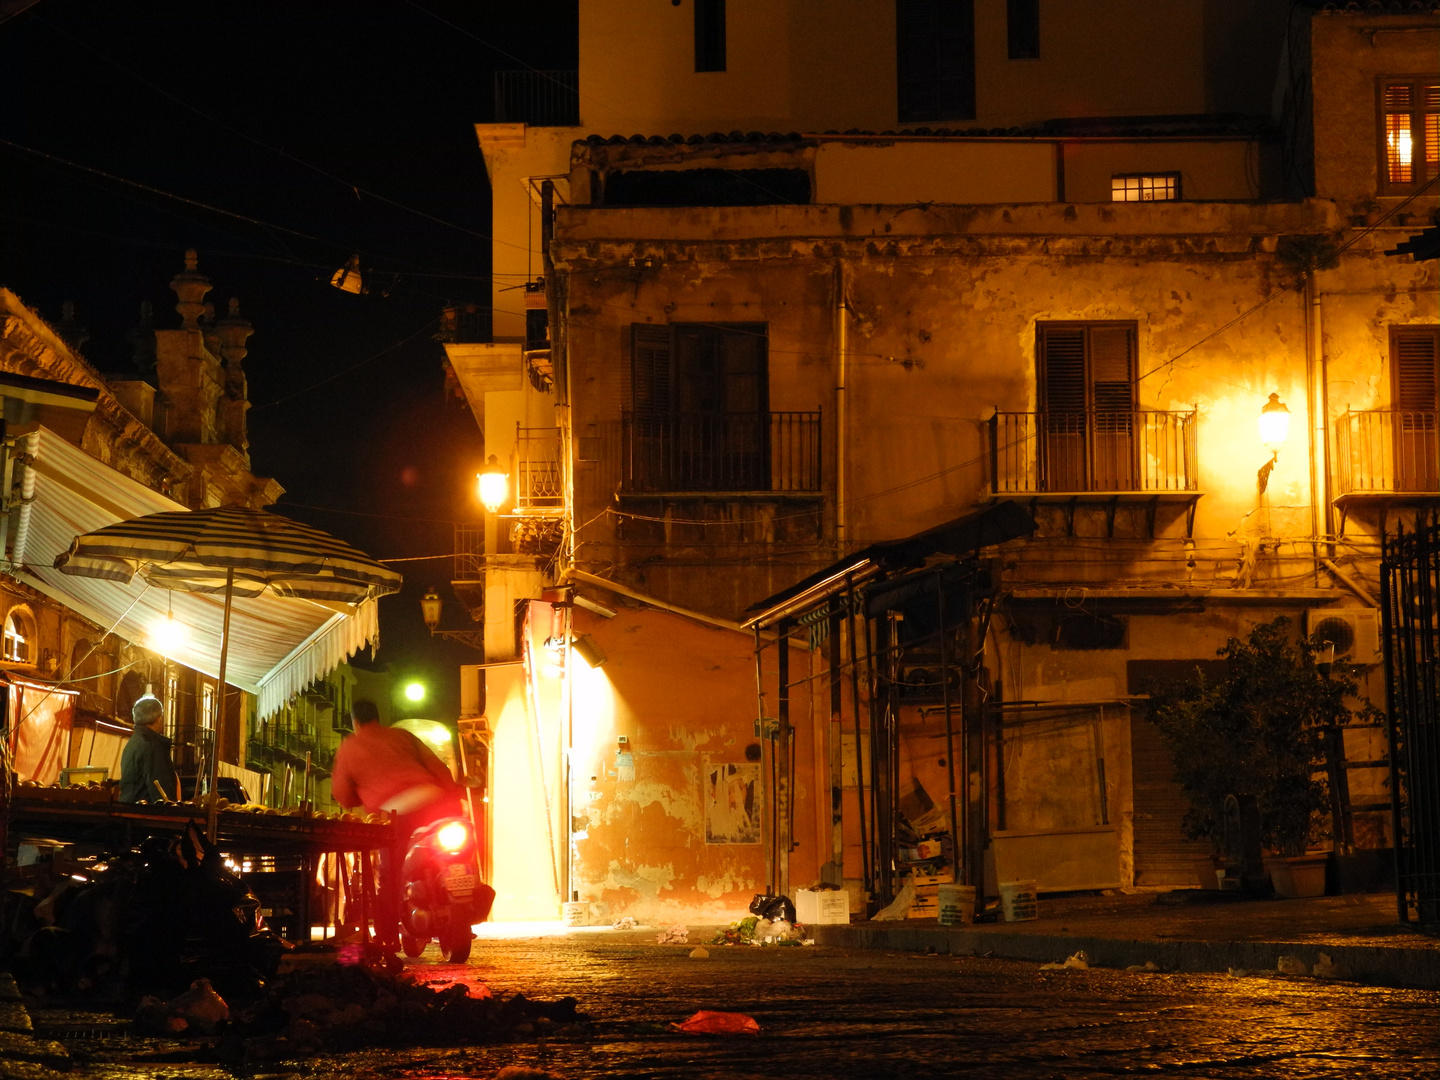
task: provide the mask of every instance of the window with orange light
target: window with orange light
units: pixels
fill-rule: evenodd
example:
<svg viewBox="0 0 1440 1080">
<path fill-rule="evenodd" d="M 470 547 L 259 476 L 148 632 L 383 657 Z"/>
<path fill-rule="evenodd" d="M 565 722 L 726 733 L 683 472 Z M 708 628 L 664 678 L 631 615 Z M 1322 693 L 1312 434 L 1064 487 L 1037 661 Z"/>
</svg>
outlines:
<svg viewBox="0 0 1440 1080">
<path fill-rule="evenodd" d="M 1385 194 L 1402 194 L 1415 190 L 1440 173 L 1440 79 L 1432 76 L 1421 78 L 1384 78 L 1380 85 L 1380 193 Z"/>
</svg>

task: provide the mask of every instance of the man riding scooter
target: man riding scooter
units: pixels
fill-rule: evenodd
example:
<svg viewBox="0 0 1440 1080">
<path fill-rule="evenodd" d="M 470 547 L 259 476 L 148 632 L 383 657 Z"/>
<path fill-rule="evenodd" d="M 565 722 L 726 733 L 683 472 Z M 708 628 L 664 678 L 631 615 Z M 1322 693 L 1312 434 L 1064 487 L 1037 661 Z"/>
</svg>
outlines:
<svg viewBox="0 0 1440 1080">
<path fill-rule="evenodd" d="M 401 923 L 402 869 L 412 837 L 419 831 L 446 819 L 464 819 L 461 789 L 446 766 L 423 742 L 406 730 L 382 725 L 374 702 L 362 699 L 354 701 L 351 712 L 355 732 L 343 740 L 337 751 L 331 779 L 333 798 L 346 809 L 361 805 L 369 812 L 389 811 L 395 830 L 394 849 L 381 852 L 381 885 L 377 916 L 377 934 L 383 945 L 394 946 Z"/>
</svg>

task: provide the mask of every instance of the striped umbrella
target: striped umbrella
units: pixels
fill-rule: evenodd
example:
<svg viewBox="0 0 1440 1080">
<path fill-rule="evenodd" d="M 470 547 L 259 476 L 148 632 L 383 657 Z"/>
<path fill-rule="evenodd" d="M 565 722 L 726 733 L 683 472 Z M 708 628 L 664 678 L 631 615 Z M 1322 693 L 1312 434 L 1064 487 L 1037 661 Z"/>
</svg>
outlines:
<svg viewBox="0 0 1440 1080">
<path fill-rule="evenodd" d="M 225 594 L 218 678 L 223 701 L 215 716 L 217 752 L 225 711 L 223 705 L 232 598 L 253 597 L 267 591 L 278 596 L 354 604 L 399 591 L 402 576 L 332 536 L 267 511 L 240 507 L 222 507 L 202 510 L 163 512 L 123 521 L 75 537 L 69 550 L 55 557 L 54 567 L 66 574 L 128 583 L 137 573 L 153 586 L 180 591 Z M 210 837 L 214 840 L 217 753 L 210 754 L 209 784 L 211 794 Z"/>
</svg>

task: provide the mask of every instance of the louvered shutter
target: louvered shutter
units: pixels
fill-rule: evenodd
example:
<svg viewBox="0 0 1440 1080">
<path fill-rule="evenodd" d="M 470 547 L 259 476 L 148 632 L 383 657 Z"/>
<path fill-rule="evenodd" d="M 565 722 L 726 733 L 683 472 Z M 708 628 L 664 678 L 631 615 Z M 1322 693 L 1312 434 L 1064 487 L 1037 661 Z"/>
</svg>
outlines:
<svg viewBox="0 0 1440 1080">
<path fill-rule="evenodd" d="M 1440 327 L 1395 328 L 1392 332 L 1392 358 L 1395 392 L 1394 398 L 1395 484 L 1400 491 L 1440 491 L 1440 434 L 1437 430 L 1437 409 L 1440 405 L 1437 393 L 1440 389 Z"/>
<path fill-rule="evenodd" d="M 638 323 L 632 325 L 632 355 L 630 447 L 631 483 L 641 490 L 663 490 L 666 484 L 665 464 L 669 460 L 673 438 L 674 381 L 670 326 Z"/>
<path fill-rule="evenodd" d="M 1051 491 L 1079 491 L 1086 487 L 1086 440 L 1088 399 L 1085 357 L 1085 331 L 1083 327 L 1045 327 L 1040 328 L 1039 336 L 1043 410 L 1041 421 L 1042 437 L 1042 472 L 1045 489 Z"/>
<path fill-rule="evenodd" d="M 1134 449 L 1133 444 L 1134 408 L 1133 374 L 1134 332 L 1130 326 L 1093 326 L 1088 329 L 1090 394 L 1093 413 L 1092 466 L 1091 479 L 1093 488 L 1112 491 L 1131 490 L 1135 485 Z"/>
</svg>

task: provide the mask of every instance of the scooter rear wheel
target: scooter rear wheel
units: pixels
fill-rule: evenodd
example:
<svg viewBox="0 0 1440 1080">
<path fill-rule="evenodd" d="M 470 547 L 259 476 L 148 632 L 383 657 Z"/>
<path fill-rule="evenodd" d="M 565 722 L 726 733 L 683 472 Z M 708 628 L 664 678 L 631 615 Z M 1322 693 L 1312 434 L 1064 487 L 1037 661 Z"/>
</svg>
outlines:
<svg viewBox="0 0 1440 1080">
<path fill-rule="evenodd" d="M 416 958 L 422 955 L 428 942 L 422 941 L 416 937 L 402 930 L 400 934 L 400 942 L 401 948 L 405 955 L 412 958 Z"/>
<path fill-rule="evenodd" d="M 441 953 L 446 962 L 453 963 L 464 963 L 469 957 L 471 951 L 472 939 L 469 926 L 461 926 L 443 934 L 440 940 Z"/>
</svg>

